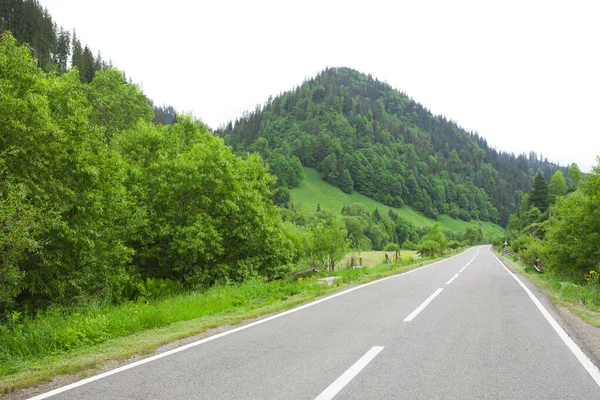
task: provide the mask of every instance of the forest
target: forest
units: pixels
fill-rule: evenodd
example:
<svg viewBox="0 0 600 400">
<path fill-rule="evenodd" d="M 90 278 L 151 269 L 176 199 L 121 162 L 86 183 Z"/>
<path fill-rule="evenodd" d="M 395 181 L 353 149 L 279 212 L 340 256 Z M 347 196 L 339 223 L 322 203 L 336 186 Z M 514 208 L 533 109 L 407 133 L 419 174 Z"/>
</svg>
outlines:
<svg viewBox="0 0 600 400">
<path fill-rule="evenodd" d="M 497 222 L 506 227 L 509 215 L 520 205 L 522 194 L 529 191 L 536 173 L 540 170 L 548 180 L 556 170 L 567 170 L 545 160 L 539 160 L 536 153 L 517 156 L 492 149 L 478 134 L 466 131 L 442 115 L 435 116 L 420 104 L 383 82 L 349 68 L 329 68 L 292 90 L 270 99 L 264 105 L 223 126 L 217 131 L 237 153 L 258 152 L 269 164 L 273 173 L 278 176 L 278 204 L 285 205 L 289 199 L 286 191 L 300 183 L 300 166 L 317 167 L 324 179 L 348 193 L 356 191 L 394 207 L 410 206 L 432 218 L 442 214 L 468 221 L 472 219 Z"/>
</svg>

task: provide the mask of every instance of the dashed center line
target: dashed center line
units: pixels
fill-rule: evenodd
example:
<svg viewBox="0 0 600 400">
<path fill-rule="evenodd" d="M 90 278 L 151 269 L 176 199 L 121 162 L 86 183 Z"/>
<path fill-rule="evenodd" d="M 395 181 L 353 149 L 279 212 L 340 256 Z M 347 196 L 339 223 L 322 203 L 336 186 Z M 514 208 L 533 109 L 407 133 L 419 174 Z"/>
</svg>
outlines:
<svg viewBox="0 0 600 400">
<path fill-rule="evenodd" d="M 404 319 L 404 322 L 409 322 L 413 320 L 420 312 L 424 310 L 431 301 L 440 294 L 443 289 L 444 288 L 439 288 L 430 296 L 416 309 L 409 315 Z"/>
<path fill-rule="evenodd" d="M 446 285 L 448 285 L 460 275 L 458 273 L 456 274 L 450 279 L 446 282 Z"/>
<path fill-rule="evenodd" d="M 318 396 L 315 400 L 330 400 L 335 396 L 363 369 L 383 350 L 384 346 L 374 346 L 354 364 L 347 370 Z"/>
<path fill-rule="evenodd" d="M 467 265 L 463 267 L 459 270 L 459 273 L 464 271 L 465 269 L 468 265 Z"/>
</svg>

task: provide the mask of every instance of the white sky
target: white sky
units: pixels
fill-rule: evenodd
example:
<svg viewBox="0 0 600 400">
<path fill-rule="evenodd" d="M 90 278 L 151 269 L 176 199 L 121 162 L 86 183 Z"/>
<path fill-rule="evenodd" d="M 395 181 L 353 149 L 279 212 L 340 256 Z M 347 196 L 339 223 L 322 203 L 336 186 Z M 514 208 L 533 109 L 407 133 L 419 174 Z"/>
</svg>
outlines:
<svg viewBox="0 0 600 400">
<path fill-rule="evenodd" d="M 205 1 L 105 0 L 101 3 L 78 0 L 40 0 L 58 24 L 69 30 L 76 28 L 79 39 L 128 74 L 158 104 L 172 105 L 179 111 L 190 111 L 214 129 L 265 102 L 270 97 L 291 89 L 329 66 L 347 66 L 372 75 L 409 95 L 436 114 L 442 114 L 466 129 L 476 131 L 497 149 L 517 153 L 533 151 L 563 165 L 576 161 L 583 171 L 589 171 L 600 151 L 600 2 L 579 0 L 559 1 L 430 1 L 312 1 L 242 1 L 220 0 Z"/>
</svg>

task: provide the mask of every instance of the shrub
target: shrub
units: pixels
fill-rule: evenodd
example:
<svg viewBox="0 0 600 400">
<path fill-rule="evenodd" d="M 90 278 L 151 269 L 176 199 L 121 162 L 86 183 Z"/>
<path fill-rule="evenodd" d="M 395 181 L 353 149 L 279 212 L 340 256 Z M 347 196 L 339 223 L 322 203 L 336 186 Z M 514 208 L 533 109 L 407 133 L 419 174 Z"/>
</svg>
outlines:
<svg viewBox="0 0 600 400">
<path fill-rule="evenodd" d="M 396 243 L 389 243 L 385 246 L 384 250 L 387 251 L 396 251 L 400 250 L 400 246 Z"/>
</svg>

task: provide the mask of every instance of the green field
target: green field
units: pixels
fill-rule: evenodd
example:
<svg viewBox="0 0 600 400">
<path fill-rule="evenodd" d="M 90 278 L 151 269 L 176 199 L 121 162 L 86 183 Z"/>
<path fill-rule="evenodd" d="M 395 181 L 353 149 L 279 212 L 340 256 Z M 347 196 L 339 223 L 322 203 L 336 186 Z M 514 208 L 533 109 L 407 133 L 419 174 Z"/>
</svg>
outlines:
<svg viewBox="0 0 600 400">
<path fill-rule="evenodd" d="M 437 222 L 445 229 L 456 232 L 463 232 L 467 226 L 476 227 L 481 224 L 485 239 L 489 234 L 498 235 L 503 235 L 504 231 L 500 226 L 489 222 L 473 221 L 467 222 L 451 218 L 445 215 L 440 216 L 438 221 L 426 217 L 409 207 L 396 208 L 385 205 L 358 193 L 347 194 L 322 180 L 318 172 L 313 168 L 304 168 L 304 179 L 299 187 L 290 190 L 291 196 L 291 201 L 296 209 L 301 213 L 306 214 L 314 213 L 318 204 L 322 210 L 339 214 L 343 206 L 359 202 L 364 204 L 371 212 L 377 207 L 379 211 L 386 214 L 390 208 L 403 218 L 413 223 L 417 228 L 430 226 Z"/>
</svg>

